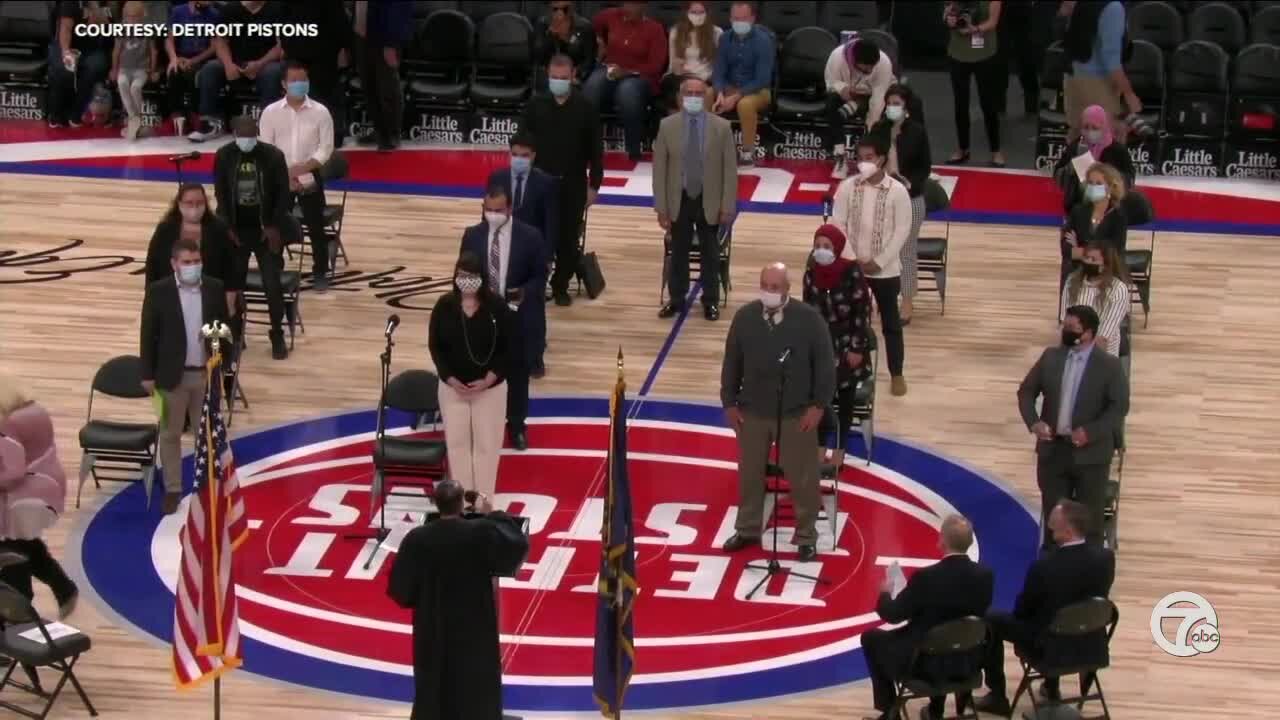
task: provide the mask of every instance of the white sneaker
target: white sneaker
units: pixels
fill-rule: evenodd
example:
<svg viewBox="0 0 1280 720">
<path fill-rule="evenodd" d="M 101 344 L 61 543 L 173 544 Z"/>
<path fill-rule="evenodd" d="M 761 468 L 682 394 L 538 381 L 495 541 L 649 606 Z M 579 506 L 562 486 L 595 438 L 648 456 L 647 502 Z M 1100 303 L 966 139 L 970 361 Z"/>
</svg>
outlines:
<svg viewBox="0 0 1280 720">
<path fill-rule="evenodd" d="M 222 126 L 220 122 L 205 119 L 201 121 L 197 127 L 188 135 L 188 139 L 194 142 L 200 142 L 217 137 L 222 133 Z"/>
<path fill-rule="evenodd" d="M 738 163 L 739 167 L 748 167 L 746 168 L 754 167 L 755 163 L 755 155 L 754 149 L 750 151 L 740 150 L 738 154 Z"/>
<path fill-rule="evenodd" d="M 186 122 L 186 118 L 183 116 L 175 116 L 173 119 L 174 132 L 175 136 L 183 136 Z"/>
<path fill-rule="evenodd" d="M 848 172 L 846 158 L 843 154 L 839 154 L 836 159 L 831 175 L 832 179 L 842 180 L 848 177 Z"/>
</svg>

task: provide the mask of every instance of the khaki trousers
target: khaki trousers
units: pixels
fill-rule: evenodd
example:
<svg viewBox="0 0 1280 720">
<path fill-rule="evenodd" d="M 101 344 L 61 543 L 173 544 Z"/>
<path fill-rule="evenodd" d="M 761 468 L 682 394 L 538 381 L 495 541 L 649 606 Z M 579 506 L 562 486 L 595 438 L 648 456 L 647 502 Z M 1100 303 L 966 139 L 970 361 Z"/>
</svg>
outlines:
<svg viewBox="0 0 1280 720">
<path fill-rule="evenodd" d="M 814 430 L 802 431 L 799 426 L 800 418 L 783 418 L 781 425 L 781 467 L 790 487 L 790 494 L 796 517 L 796 527 L 793 543 L 797 545 L 812 545 L 817 543 L 816 521 L 820 507 L 817 459 L 817 434 Z M 744 412 L 742 428 L 738 435 L 740 451 L 739 466 L 739 506 L 735 529 L 739 535 L 757 539 L 762 535 L 765 492 L 765 467 L 777 430 L 775 418 L 767 418 Z"/>
<path fill-rule="evenodd" d="M 163 396 L 165 420 L 159 434 L 159 451 L 166 493 L 177 493 L 182 491 L 181 441 L 185 422 L 189 419 L 192 434 L 198 431 L 206 389 L 204 370 L 185 370 L 177 387 L 170 390 L 160 390 Z"/>
<path fill-rule="evenodd" d="M 736 105 L 742 137 L 742 147 L 743 151 L 755 149 L 756 140 L 760 114 L 769 108 L 771 100 L 771 94 L 769 90 L 761 90 L 755 93 L 741 97 Z"/>
<path fill-rule="evenodd" d="M 478 491 L 492 498 L 496 488 L 496 480 L 506 424 L 507 404 L 507 389 L 505 383 L 499 383 L 483 391 L 464 395 L 443 383 L 439 386 L 438 395 L 443 421 L 450 477 L 465 489 Z"/>
</svg>

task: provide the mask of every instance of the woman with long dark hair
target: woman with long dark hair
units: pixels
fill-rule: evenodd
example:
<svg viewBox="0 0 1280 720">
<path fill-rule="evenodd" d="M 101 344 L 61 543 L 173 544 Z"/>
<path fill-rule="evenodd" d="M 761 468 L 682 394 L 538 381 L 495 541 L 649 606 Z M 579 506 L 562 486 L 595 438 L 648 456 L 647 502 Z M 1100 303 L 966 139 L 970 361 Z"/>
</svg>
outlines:
<svg viewBox="0 0 1280 720">
<path fill-rule="evenodd" d="M 697 0 L 686 3 L 686 13 L 671 26 L 669 33 L 669 54 L 668 73 L 663 79 L 662 87 L 664 101 L 675 111 L 680 111 L 680 105 L 676 97 L 682 80 L 686 77 L 696 77 L 704 81 L 706 88 L 705 106 L 709 108 L 714 104 L 715 91 L 710 82 L 722 29 L 714 23 L 709 21 L 707 3 Z"/>
<path fill-rule="evenodd" d="M 244 279 L 236 271 L 234 237 L 226 223 L 216 216 L 210 207 L 204 185 L 197 183 L 185 183 L 180 186 L 174 199 L 158 224 L 149 243 L 145 264 L 145 282 L 147 286 L 173 273 L 170 261 L 174 244 L 181 238 L 193 241 L 200 247 L 202 259 L 202 275 L 215 278 L 222 282 L 226 293 L 228 314 L 235 321 L 238 317 L 238 296 L 244 286 Z"/>
<path fill-rule="evenodd" d="M 505 380 L 515 348 L 510 337 L 510 325 L 507 304 L 484 283 L 484 265 L 477 255 L 464 251 L 456 263 L 453 290 L 442 295 L 434 306 L 429 323 L 429 350 L 439 378 L 439 402 L 443 420 L 450 476 L 465 488 L 493 497 L 506 423 L 507 391 Z"/>
</svg>

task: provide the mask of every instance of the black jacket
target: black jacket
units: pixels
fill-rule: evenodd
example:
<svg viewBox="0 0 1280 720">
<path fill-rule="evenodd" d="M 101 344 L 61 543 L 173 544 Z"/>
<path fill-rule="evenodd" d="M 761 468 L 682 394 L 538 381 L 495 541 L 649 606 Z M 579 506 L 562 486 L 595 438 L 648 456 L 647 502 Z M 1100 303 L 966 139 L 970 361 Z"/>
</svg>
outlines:
<svg viewBox="0 0 1280 720">
<path fill-rule="evenodd" d="M 201 248 L 204 276 L 218 279 L 227 291 L 243 290 L 242 279 L 235 270 L 236 266 L 234 241 L 225 222 L 214 215 L 207 213 L 202 223 Z M 158 224 L 149 243 L 145 265 L 146 287 L 173 274 L 170 261 L 173 247 L 181 232 L 181 220 L 174 221 L 166 218 Z"/>
<path fill-rule="evenodd" d="M 266 227 L 288 228 L 292 203 L 287 163 L 281 150 L 269 144 L 259 141 L 251 154 L 258 164 L 258 179 L 261 202 L 261 226 Z M 215 154 L 214 168 L 215 195 L 217 203 L 216 212 L 233 230 L 237 227 L 250 224 L 237 217 L 236 186 L 238 166 L 243 154 L 235 143 L 231 142 L 222 146 Z"/>
<path fill-rule="evenodd" d="M 142 309 L 140 352 L 143 380 L 154 380 L 157 387 L 163 390 L 173 389 L 180 383 L 184 369 L 187 346 L 186 330 L 176 278 L 171 275 L 148 286 Z M 224 286 L 216 278 L 206 277 L 202 281 L 202 325 L 215 321 L 228 322 Z M 230 345 L 224 342 L 222 350 L 225 358 L 230 350 Z"/>
<path fill-rule="evenodd" d="M 338 54 L 343 49 L 351 50 L 353 34 L 352 20 L 347 14 L 340 0 L 308 0 L 288 4 L 289 21 L 299 23 L 315 23 L 319 32 L 314 36 L 280 38 L 286 60 L 297 60 L 307 66 L 312 85 L 318 89 L 327 88 L 338 79 Z M 312 95 L 326 102 L 330 99 L 313 90 Z"/>
<path fill-rule="evenodd" d="M 520 131 L 533 134 L 537 151 L 534 163 L 536 167 L 561 180 L 562 187 L 577 188 L 585 185 L 598 190 L 603 180 L 603 142 L 601 124 L 597 111 L 579 90 L 575 89 L 565 104 L 560 104 L 548 92 L 535 95 L 526 105 L 520 121 Z"/>
<path fill-rule="evenodd" d="M 876 608 L 878 615 L 888 623 L 908 622 L 907 633 L 914 638 L 921 638 L 932 628 L 943 623 L 971 615 L 981 617 L 987 612 L 993 597 L 994 576 L 991 570 L 962 555 L 951 555 L 930 566 L 917 570 L 897 598 L 892 598 L 888 592 L 880 593 Z"/>
<path fill-rule="evenodd" d="M 909 118 L 903 123 L 896 142 L 899 174 L 909 182 L 908 188 L 909 196 L 913 198 L 921 196 L 924 192 L 926 183 L 930 175 L 932 166 L 930 146 L 928 136 L 923 123 Z M 883 119 L 874 125 L 871 132 L 879 134 L 886 143 L 891 143 L 893 122 Z"/>
<path fill-rule="evenodd" d="M 1128 223 L 1126 213 L 1122 204 L 1112 206 L 1104 216 L 1099 224 L 1095 227 L 1092 222 L 1093 204 L 1088 202 L 1080 202 L 1070 210 L 1065 229 L 1074 231 L 1077 245 L 1083 247 L 1095 244 L 1111 247 L 1123 254 L 1126 246 Z M 1063 254 L 1068 255 L 1070 249 L 1065 240 L 1064 231 Z"/>
<path fill-rule="evenodd" d="M 1086 148 L 1080 147 L 1075 153 L 1065 150 L 1054 165 L 1053 174 L 1063 192 L 1064 213 L 1069 213 L 1075 205 L 1084 200 L 1081 185 L 1072 164 L 1074 157 L 1080 155 Z M 1108 164 L 1115 168 L 1124 179 L 1127 189 L 1132 189 L 1135 182 L 1136 172 L 1126 145 L 1117 141 L 1110 144 L 1101 152 L 1099 162 Z"/>
<path fill-rule="evenodd" d="M 564 54 L 571 58 L 575 67 L 575 75 L 580 82 L 584 82 L 590 75 L 596 63 L 597 53 L 597 40 L 590 19 L 575 14 L 573 18 L 573 26 L 567 41 L 550 32 L 551 19 L 546 14 L 539 18 L 535 26 L 535 49 L 534 53 L 538 67 L 545 69 L 552 57 L 557 54 Z M 542 92 L 547 88 L 535 88 L 535 91 Z"/>
<path fill-rule="evenodd" d="M 1084 543 L 1076 545 L 1052 549 L 1036 561 L 1028 571 L 1023 589 L 1017 598 L 1014 611 L 1015 617 L 1024 622 L 1037 634 L 1050 624 L 1057 611 L 1066 606 L 1093 597 L 1107 597 L 1114 581 L 1115 567 L 1115 555 L 1111 550 L 1094 543 Z"/>
</svg>

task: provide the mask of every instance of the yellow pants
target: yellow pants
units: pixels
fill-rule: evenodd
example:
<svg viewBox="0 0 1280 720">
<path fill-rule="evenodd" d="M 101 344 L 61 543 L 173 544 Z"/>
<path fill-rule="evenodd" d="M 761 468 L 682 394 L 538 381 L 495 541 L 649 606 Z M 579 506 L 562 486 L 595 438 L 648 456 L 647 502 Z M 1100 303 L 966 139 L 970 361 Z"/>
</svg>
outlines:
<svg viewBox="0 0 1280 720">
<path fill-rule="evenodd" d="M 752 94 L 741 97 L 737 103 L 736 108 L 739 118 L 742 136 L 742 150 L 746 152 L 755 148 L 760 114 L 769 108 L 771 101 L 771 95 L 769 90 L 762 90 Z"/>
</svg>

